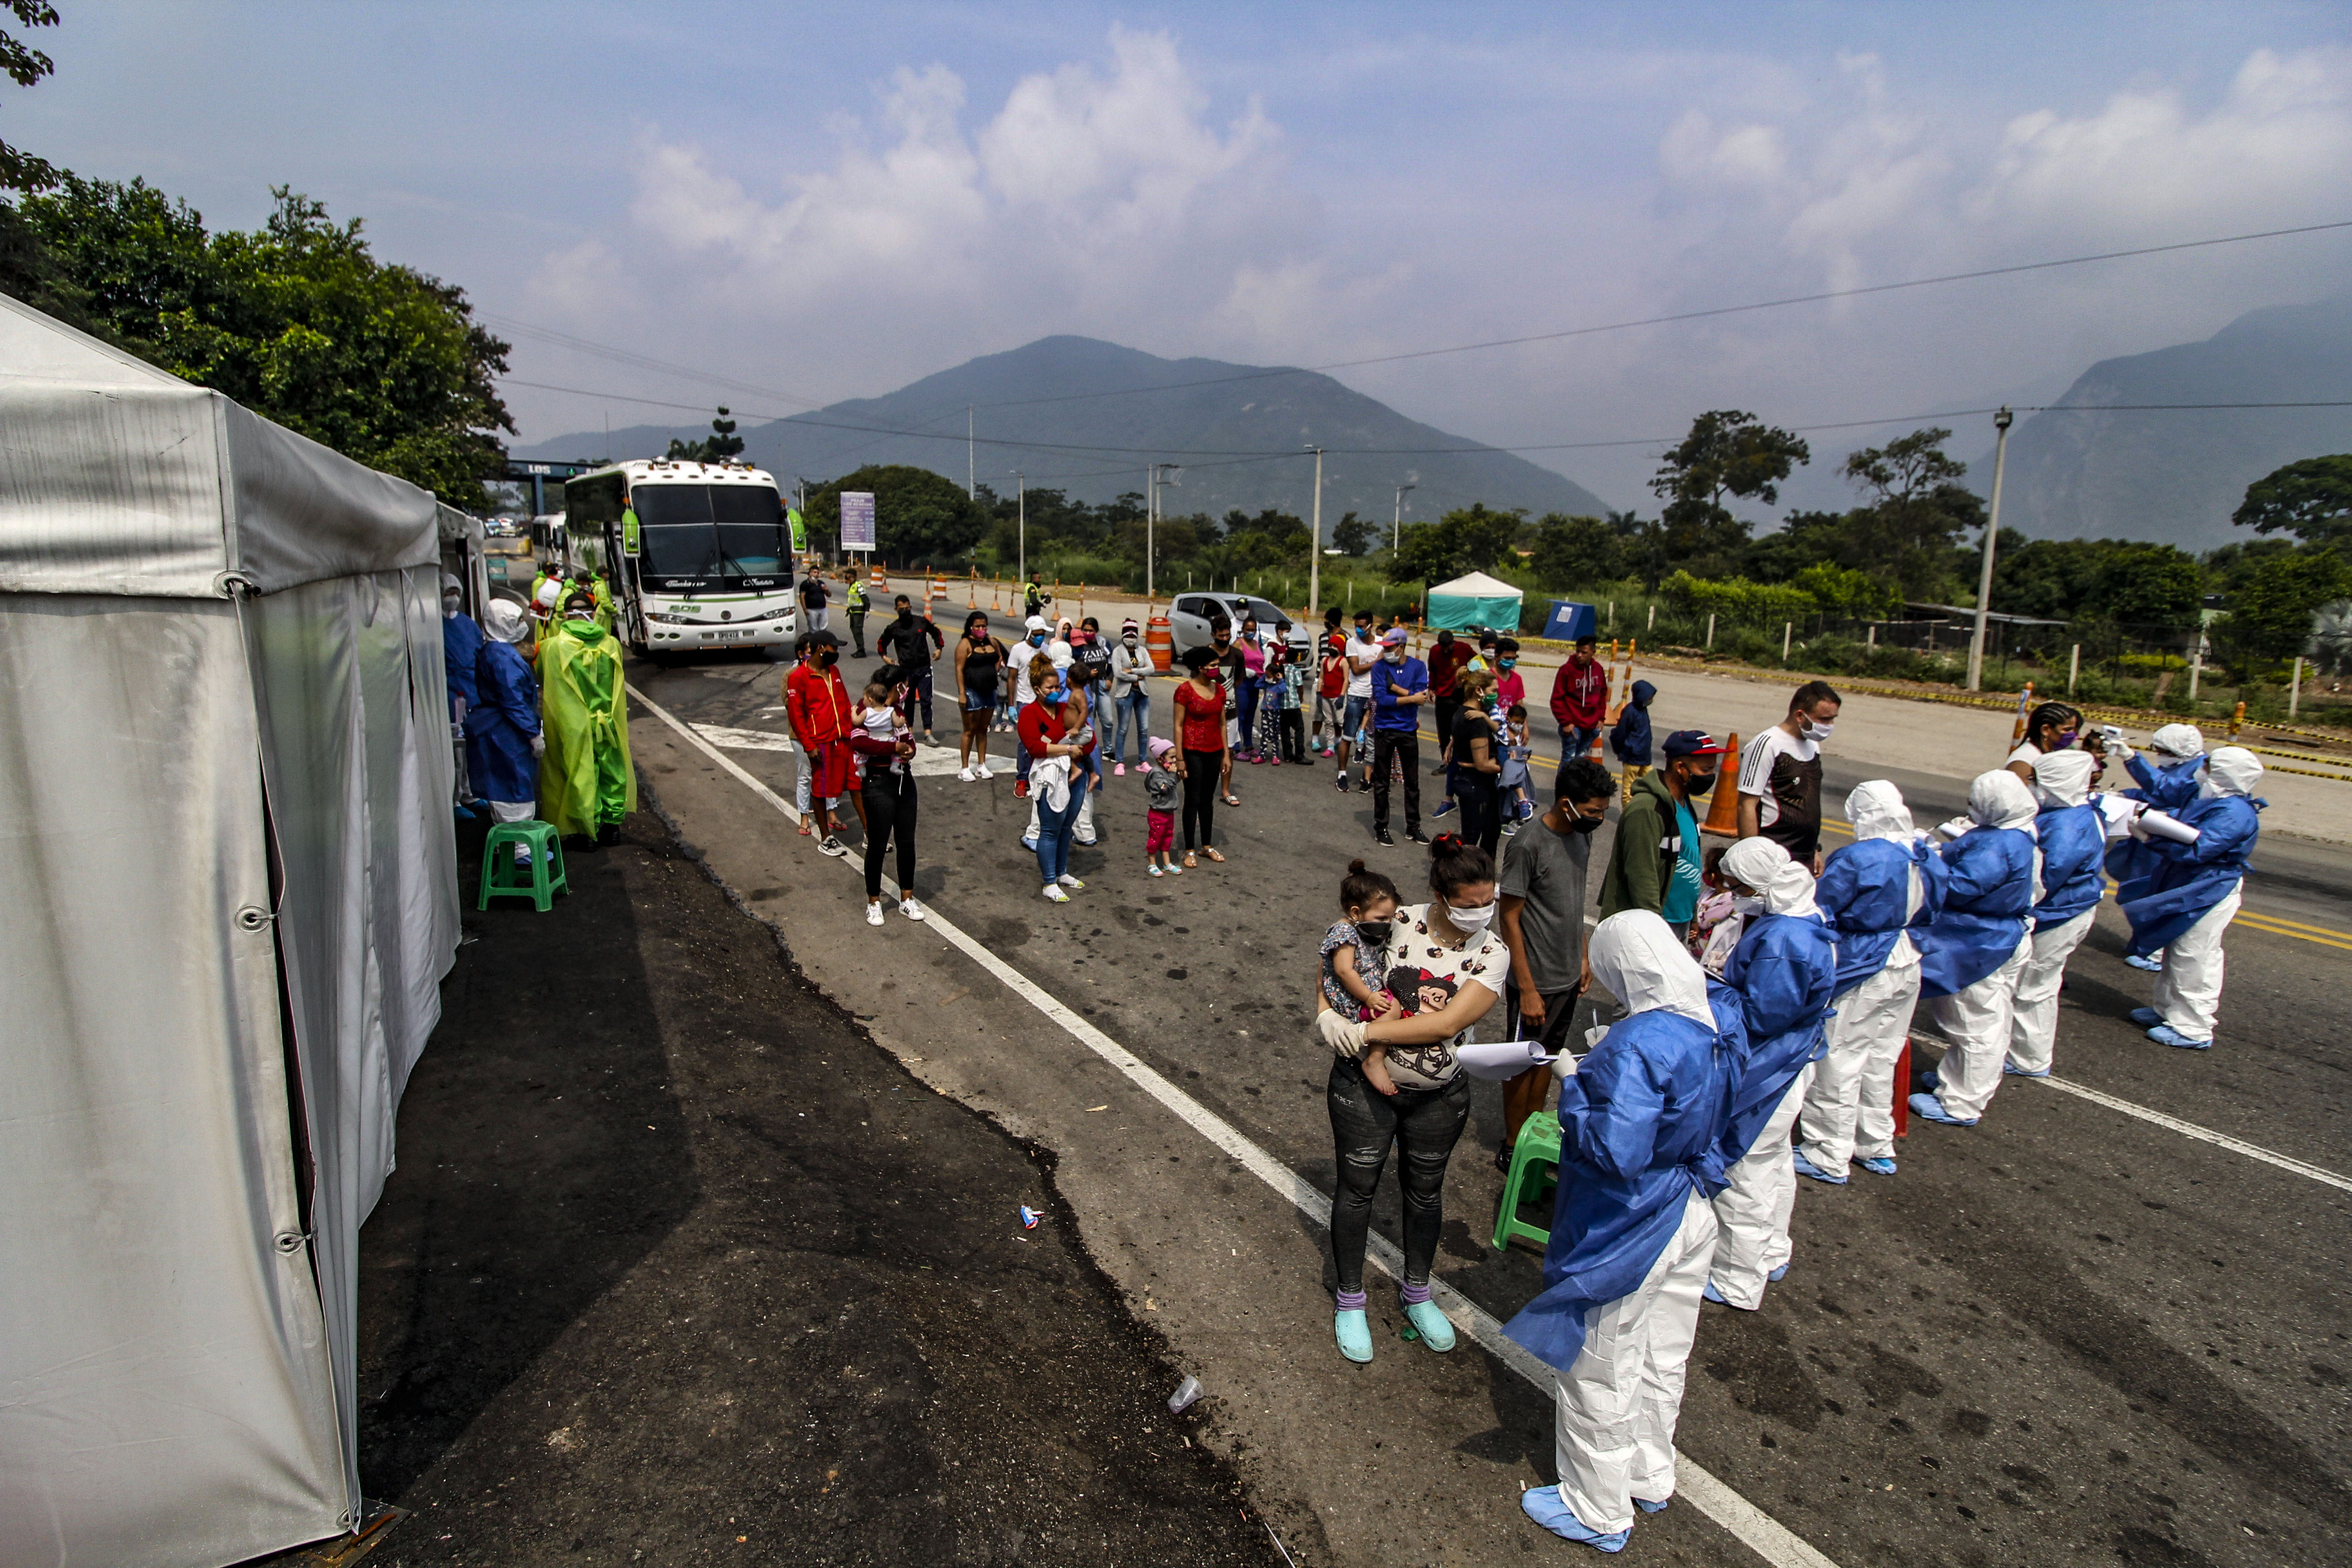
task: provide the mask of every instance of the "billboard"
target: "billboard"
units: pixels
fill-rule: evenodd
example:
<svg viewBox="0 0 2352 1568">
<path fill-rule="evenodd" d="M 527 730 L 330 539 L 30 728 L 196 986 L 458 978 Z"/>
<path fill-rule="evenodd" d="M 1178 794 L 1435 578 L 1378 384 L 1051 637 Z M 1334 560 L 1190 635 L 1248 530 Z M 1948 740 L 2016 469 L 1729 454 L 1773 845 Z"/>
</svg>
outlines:
<svg viewBox="0 0 2352 1568">
<path fill-rule="evenodd" d="M 873 551 L 876 547 L 876 520 L 875 497 L 872 492 L 845 492 L 839 493 L 840 546 L 844 551 Z"/>
</svg>

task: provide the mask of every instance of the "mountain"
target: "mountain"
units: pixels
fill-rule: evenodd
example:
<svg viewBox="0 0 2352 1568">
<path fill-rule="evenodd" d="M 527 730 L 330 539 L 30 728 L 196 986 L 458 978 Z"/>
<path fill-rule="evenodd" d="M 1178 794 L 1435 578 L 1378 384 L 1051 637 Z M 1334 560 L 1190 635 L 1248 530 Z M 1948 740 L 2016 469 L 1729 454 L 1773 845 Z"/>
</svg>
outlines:
<svg viewBox="0 0 2352 1568">
<path fill-rule="evenodd" d="M 740 431 L 749 458 L 788 485 L 795 476 L 821 482 L 871 462 L 926 466 L 961 483 L 967 476 L 966 409 L 972 408 L 977 479 L 1008 494 L 1020 469 L 1031 486 L 1063 489 L 1076 500 L 1097 502 L 1144 488 L 1147 467 L 1155 460 L 1185 465 L 1161 505 L 1171 515 L 1272 507 L 1307 517 L 1311 502 L 1313 464 L 1307 443 L 1325 445 L 1325 528 L 1350 510 L 1368 519 L 1391 519 L 1398 483 L 1413 482 L 1407 516 L 1424 520 L 1477 500 L 1496 508 L 1599 515 L 1607 509 L 1594 494 L 1553 470 L 1412 420 L 1321 374 L 1197 359 L 1168 360 L 1097 340 L 1057 335 L 930 375 L 881 397 L 855 400 Z M 562 437 L 515 450 L 517 458 L 658 455 L 672 433 L 692 439 L 702 428 L 646 426 Z"/>
<path fill-rule="evenodd" d="M 2229 521 L 2249 484 L 2286 463 L 2315 455 L 2352 451 L 2352 407 L 2128 412 L 2121 405 L 2335 401 L 2352 403 L 2352 292 L 2308 304 L 2266 308 L 2242 315 L 2207 340 L 2101 362 L 2081 374 L 2051 410 L 2022 418 L 2011 434 L 2001 522 L 2036 538 L 2125 538 L 2164 542 L 2198 552 L 2253 535 Z M 1989 494 L 1993 465 L 1990 449 L 1970 468 L 1969 483 Z"/>
</svg>

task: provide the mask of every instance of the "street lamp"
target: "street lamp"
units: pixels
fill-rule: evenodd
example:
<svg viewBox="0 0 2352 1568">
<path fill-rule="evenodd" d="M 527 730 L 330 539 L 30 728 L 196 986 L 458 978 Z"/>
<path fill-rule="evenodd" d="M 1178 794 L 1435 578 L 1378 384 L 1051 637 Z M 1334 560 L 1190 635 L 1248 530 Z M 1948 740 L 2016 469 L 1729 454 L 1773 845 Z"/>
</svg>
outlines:
<svg viewBox="0 0 2352 1568">
<path fill-rule="evenodd" d="M 1313 445 L 1308 449 L 1313 451 L 1316 460 L 1310 541 L 1310 573 L 1309 599 L 1306 613 L 1310 620 L 1319 612 L 1319 564 L 1321 557 L 1320 515 L 1323 489 L 1323 448 Z"/>
<path fill-rule="evenodd" d="M 1156 598 L 1154 588 L 1154 541 L 1156 521 L 1159 514 L 1159 488 L 1162 485 L 1177 485 L 1181 482 L 1171 476 L 1181 472 L 1181 465 L 1156 462 L 1148 470 L 1147 539 L 1147 601 Z"/>
<path fill-rule="evenodd" d="M 1997 433 L 1996 457 L 1989 514 L 1983 542 L 1979 583 L 1969 661 L 1966 689 L 1972 692 L 1979 690 L 1988 628 L 1990 590 L 1992 584 L 2005 465 L 2006 439 L 2014 417 L 2011 408 L 2001 406 L 1993 416 Z"/>
<path fill-rule="evenodd" d="M 1399 548 L 1401 543 L 1401 523 L 1402 497 L 1406 493 L 1418 488 L 1416 483 L 1407 482 L 1395 486 L 1395 509 L 1392 520 L 1392 550 Z"/>
<path fill-rule="evenodd" d="M 1017 532 L 1017 563 L 1016 576 L 1018 583 L 1025 584 L 1027 576 L 1025 566 L 1025 474 L 1016 471 L 1018 517 Z"/>
</svg>

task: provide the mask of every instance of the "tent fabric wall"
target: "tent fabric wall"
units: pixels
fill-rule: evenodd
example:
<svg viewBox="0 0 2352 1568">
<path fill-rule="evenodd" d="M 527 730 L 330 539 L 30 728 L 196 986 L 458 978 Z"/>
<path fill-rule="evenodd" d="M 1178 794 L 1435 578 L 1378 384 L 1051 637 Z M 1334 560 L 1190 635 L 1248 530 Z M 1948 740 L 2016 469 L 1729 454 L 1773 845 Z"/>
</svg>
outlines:
<svg viewBox="0 0 2352 1568">
<path fill-rule="evenodd" d="M 13 1033 L 0 1068 L 0 1563 L 210 1568 L 332 1534 L 356 1513 L 355 1279 L 358 1231 L 392 1166 L 394 1108 L 438 1014 L 437 983 L 454 959 L 458 921 L 434 499 L 0 298 L 0 892 L 12 914 L 0 931 Z"/>
<path fill-rule="evenodd" d="M 1513 633 L 1517 627 L 1523 598 L 1522 592 L 1511 584 L 1481 573 L 1472 573 L 1430 588 L 1427 597 L 1427 624 L 1431 629 L 1469 630 L 1475 628 L 1492 628 Z"/>
</svg>

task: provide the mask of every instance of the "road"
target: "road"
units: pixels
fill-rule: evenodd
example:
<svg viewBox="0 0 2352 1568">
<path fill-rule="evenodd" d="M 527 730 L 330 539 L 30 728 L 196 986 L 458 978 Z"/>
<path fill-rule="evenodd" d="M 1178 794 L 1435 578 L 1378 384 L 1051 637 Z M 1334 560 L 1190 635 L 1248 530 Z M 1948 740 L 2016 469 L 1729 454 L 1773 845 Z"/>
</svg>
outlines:
<svg viewBox="0 0 2352 1568">
<path fill-rule="evenodd" d="M 2346 948 L 2240 923 L 2217 1049 L 2200 1056 L 2152 1046 L 2123 1016 L 2146 995 L 2110 909 L 2076 960 L 2063 1004 L 2059 1075 L 2158 1121 L 2040 1084 L 2010 1083 L 1978 1130 L 1915 1126 L 1897 1178 L 1801 1193 L 1794 1269 L 1755 1315 L 1706 1310 L 1680 1434 L 1685 1455 L 1806 1546 L 1837 1564 L 2100 1560 L 2177 1564 L 2343 1561 L 2352 1551 L 2346 1268 L 2352 1191 L 2168 1125 L 2163 1117 L 2326 1173 L 2352 1173 L 2341 1030 Z M 1040 900 L 1008 769 L 990 784 L 924 778 L 918 892 L 971 942 L 900 921 L 869 931 L 854 870 L 814 854 L 754 784 L 790 799 L 793 761 L 777 748 L 780 666 L 751 661 L 632 671 L 642 704 L 631 730 L 650 790 L 720 879 L 775 925 L 801 967 L 927 1083 L 1050 1149 L 1087 1249 L 1210 1389 L 1219 1442 L 1304 1563 L 1506 1563 L 1559 1547 L 1518 1515 L 1517 1491 L 1551 1478 L 1549 1399 L 1503 1360 L 1469 1345 L 1444 1359 L 1398 1340 L 1392 1292 L 1373 1289 L 1379 1359 L 1355 1369 L 1330 1348 L 1328 1245 L 1307 1211 L 1333 1184 L 1322 1050 L 1307 1025 L 1312 958 L 1347 858 L 1367 852 L 1410 887 L 1417 850 L 1373 851 L 1365 799 L 1335 794 L 1323 768 L 1242 769 L 1242 807 L 1219 813 L 1232 861 L 1167 883 L 1143 876 L 1139 781 L 1112 779 L 1097 817 L 1105 842 L 1075 857 L 1088 889 L 1065 909 Z M 1538 1257 L 1484 1246 L 1498 1196 L 1499 1091 L 1482 1085 L 1448 1180 L 1440 1276 L 1472 1310 L 1506 1319 L 1538 1288 Z M 2352 931 L 2339 849 L 2281 837 L 2263 846 L 2247 909 L 2337 932 Z M 1812 1562 L 1761 1527 L 1726 1530 L 1738 1510 L 1680 1505 L 1642 1524 L 1627 1560 Z M 1870 742 L 1851 707 L 1828 769 L 1836 795 L 1864 776 L 1895 776 L 1928 822 L 1965 799 L 1964 747 L 1947 773 L 1840 762 Z"/>
</svg>

